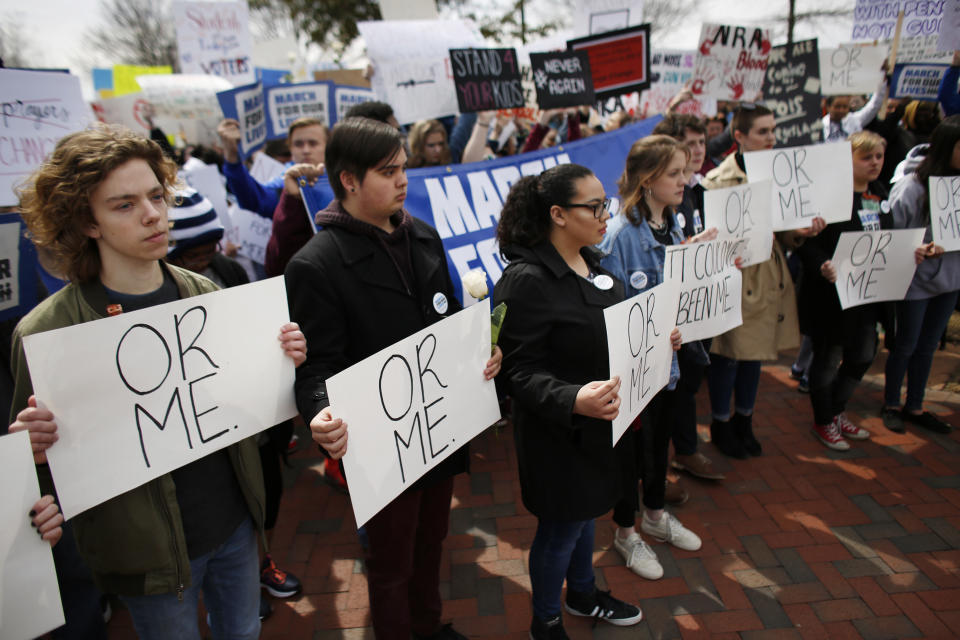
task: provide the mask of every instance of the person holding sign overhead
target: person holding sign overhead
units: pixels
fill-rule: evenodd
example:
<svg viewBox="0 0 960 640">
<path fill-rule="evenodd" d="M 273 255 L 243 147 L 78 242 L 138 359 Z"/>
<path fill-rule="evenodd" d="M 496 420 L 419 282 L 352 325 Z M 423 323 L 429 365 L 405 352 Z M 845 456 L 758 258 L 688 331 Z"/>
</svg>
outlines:
<svg viewBox="0 0 960 640">
<path fill-rule="evenodd" d="M 609 511 L 625 491 L 637 492 L 634 471 L 621 468 L 620 447 L 633 451 L 632 433 L 628 430 L 614 449 L 610 421 L 618 415 L 620 378 L 610 379 L 604 308 L 624 300 L 624 285 L 600 264 L 600 254 L 592 247 L 603 239 L 609 214 L 603 186 L 588 168 L 573 164 L 561 164 L 535 176 L 523 177 L 512 186 L 501 213 L 496 235 L 508 265 L 494 289 L 494 304 L 506 303 L 508 310 L 499 338 L 506 353 L 501 377 L 513 401 L 513 421 L 523 504 L 539 521 L 528 559 L 534 612 L 529 635 L 534 639 L 566 640 L 561 617 L 561 589 L 567 580 L 566 610 L 574 616 L 593 616 L 621 627 L 641 621 L 640 609 L 596 588 L 593 569 L 594 519 Z"/>
<path fill-rule="evenodd" d="M 168 249 L 167 207 L 176 181 L 176 167 L 155 143 L 120 128 L 102 127 L 65 136 L 21 192 L 22 214 L 35 243 L 49 249 L 72 283 L 46 299 L 20 322 L 14 335 L 15 390 L 11 431 L 29 430 L 43 490 L 53 489 L 45 452 L 58 441 L 56 417 L 34 395 L 22 344 L 25 336 L 214 291 L 217 287 L 207 279 L 161 261 Z M 140 639 L 199 638 L 197 612 L 201 589 L 214 637 L 256 639 L 260 633 L 257 531 L 262 534 L 264 489 L 255 439 L 249 437 L 78 514 L 72 520 L 80 553 L 102 591 L 119 595 L 129 611 Z M 305 359 L 306 344 L 296 324 L 281 326 L 280 345 L 297 365 Z"/>
<path fill-rule="evenodd" d="M 334 126 L 326 151 L 327 170 L 336 199 L 316 217 L 321 229 L 290 261 L 285 272 L 291 315 L 301 321 L 311 346 L 306 361 L 296 378 L 296 400 L 299 411 L 310 426 L 313 438 L 332 459 L 341 459 L 348 449 L 348 427 L 329 404 L 326 382 L 328 378 L 459 310 L 446 262 L 446 255 L 437 231 L 403 209 L 407 188 L 404 136 L 388 124 L 365 118 L 347 118 Z M 367 535 L 366 564 L 373 629 L 378 640 L 421 638 L 456 640 L 464 637 L 449 624 L 441 625 L 440 567 L 443 541 L 448 531 L 454 475 L 467 470 L 467 447 L 462 447 L 427 472 L 363 525 Z M 503 353 L 496 347 L 483 373 L 490 380 L 498 373 Z M 299 192 L 297 179 L 287 174 L 285 193 Z"/>
<path fill-rule="evenodd" d="M 926 228 L 923 245 L 916 250 L 915 257 L 918 266 L 904 300 L 897 304 L 897 327 L 895 341 L 886 364 L 884 402 L 882 415 L 885 426 L 895 432 L 902 432 L 906 421 L 938 433 L 950 433 L 953 428 L 931 412 L 923 410 L 924 393 L 934 354 L 960 294 L 960 251 L 946 252 L 932 241 L 929 183 L 931 176 L 960 176 L 960 115 L 953 115 L 942 121 L 934 130 L 929 147 L 915 147 L 908 155 L 905 177 L 895 183 L 890 196 L 894 228 Z M 900 396 L 904 375 L 907 379 L 906 401 L 900 410 Z M 910 158 L 920 158 L 919 162 L 910 162 Z"/>
</svg>

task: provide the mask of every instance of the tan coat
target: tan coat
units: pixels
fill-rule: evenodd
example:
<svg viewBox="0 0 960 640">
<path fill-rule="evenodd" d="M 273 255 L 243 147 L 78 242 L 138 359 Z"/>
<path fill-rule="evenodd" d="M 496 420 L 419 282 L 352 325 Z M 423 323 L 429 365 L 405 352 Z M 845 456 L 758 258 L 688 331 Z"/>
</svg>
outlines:
<svg viewBox="0 0 960 640">
<path fill-rule="evenodd" d="M 742 360 L 777 360 L 778 351 L 798 346 L 800 338 L 795 291 L 787 266 L 784 248 L 795 248 L 803 240 L 792 232 L 778 232 L 774 243 L 770 259 L 762 263 L 744 268 L 742 272 L 742 325 L 714 338 L 711 347 L 711 352 L 733 359 Z M 739 168 L 734 154 L 730 154 L 721 164 L 707 174 L 702 183 L 707 190 L 735 186 L 747 182 L 746 174 Z"/>
</svg>

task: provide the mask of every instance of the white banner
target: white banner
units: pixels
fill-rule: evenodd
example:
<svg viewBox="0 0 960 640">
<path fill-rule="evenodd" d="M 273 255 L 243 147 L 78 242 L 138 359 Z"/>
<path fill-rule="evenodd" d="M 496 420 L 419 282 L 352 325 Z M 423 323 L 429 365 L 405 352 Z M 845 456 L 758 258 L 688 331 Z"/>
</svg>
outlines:
<svg viewBox="0 0 960 640">
<path fill-rule="evenodd" d="M 832 261 L 838 273 L 836 286 L 842 309 L 865 304 L 883 301 L 898 301 L 903 299 L 912 280 L 916 267 L 913 251 L 922 244 L 925 228 L 914 229 L 847 232 L 841 234 Z"/>
<path fill-rule="evenodd" d="M 82 130 L 93 121 L 91 109 L 83 99 L 79 79 L 75 76 L 64 73 L 0 69 L 0 171 L 0 206 L 16 206 L 20 201 L 13 188 L 33 172 L 53 150 L 60 138 L 72 132 Z"/>
<path fill-rule="evenodd" d="M 231 242 L 237 245 L 239 254 L 247 257 L 259 264 L 264 264 L 266 248 L 272 232 L 272 220 L 233 205 L 231 209 L 231 215 L 234 228 L 234 232 L 231 236 Z"/>
<path fill-rule="evenodd" d="M 357 526 L 361 526 L 421 477 L 500 418 L 494 382 L 484 380 L 482 372 L 491 352 L 490 303 L 487 299 L 442 320 L 329 378 L 326 383 L 332 414 L 348 423 L 349 443 L 343 459 Z"/>
<path fill-rule="evenodd" d="M 894 37 L 899 12 L 903 10 L 904 16 L 901 34 L 905 37 L 936 35 L 940 30 L 944 4 L 944 0 L 909 0 L 901 2 L 900 0 L 857 0 L 854 10 L 854 18 L 852 36 L 852 40 L 869 40 L 890 39 Z"/>
<path fill-rule="evenodd" d="M 612 421 L 612 439 L 614 446 L 636 418 L 659 391 L 668 384 L 673 354 L 670 338 L 674 325 L 674 311 L 677 307 L 678 289 L 672 284 L 661 284 L 626 300 L 604 309 L 604 317 L 606 326 L 610 376 L 619 376 L 621 382 L 620 393 L 621 403 L 618 416 Z"/>
<path fill-rule="evenodd" d="M 177 36 L 179 59 L 182 73 L 214 75 L 225 78 L 234 86 L 246 85 L 256 80 L 251 57 L 253 50 L 249 26 L 248 8 L 246 0 L 235 2 L 191 2 L 176 0 L 172 5 Z"/>
<path fill-rule="evenodd" d="M 743 258 L 742 268 L 770 260 L 773 240 L 772 221 L 770 210 L 772 184 L 768 179 L 722 189 L 708 190 L 704 192 L 705 228 L 715 227 L 718 231 L 718 240 L 729 239 L 740 243 L 734 251 L 734 256 Z"/>
<path fill-rule="evenodd" d="M 691 89 L 696 97 L 712 97 L 719 100 L 754 101 L 762 88 L 771 46 L 769 30 L 761 28 L 712 24 L 704 23 L 702 27 Z"/>
<path fill-rule="evenodd" d="M 667 247 L 664 269 L 665 283 L 672 283 L 679 293 L 674 325 L 680 330 L 684 343 L 716 336 L 742 324 L 741 306 L 742 276 L 734 263 L 741 241 L 730 239 L 671 246 Z"/>
<path fill-rule="evenodd" d="M 280 277 L 26 337 L 24 344 L 36 398 L 57 417 L 59 441 L 47 453 L 64 517 L 70 517 L 295 415 L 293 394 L 294 368 L 276 338 L 288 315 L 284 281 Z"/>
<path fill-rule="evenodd" d="M 882 65 L 888 54 L 888 47 L 881 45 L 868 45 L 846 44 L 836 48 L 823 48 L 819 50 L 821 85 L 821 92 L 823 96 L 836 95 L 871 94 L 876 91 L 883 76 Z"/>
<path fill-rule="evenodd" d="M 934 242 L 949 251 L 960 250 L 960 176 L 930 176 L 929 181 L 929 187 L 931 214 L 930 223 Z"/>
<path fill-rule="evenodd" d="M 0 312 L 20 305 L 20 281 L 19 277 L 20 259 L 20 241 L 21 225 L 17 223 L 0 224 Z"/>
<path fill-rule="evenodd" d="M 744 160 L 749 182 L 772 180 L 771 201 L 773 231 L 789 230 L 808 227 L 816 216 L 823 217 L 827 223 L 845 221 L 850 218 L 853 202 L 852 151 L 850 143 L 846 141 L 744 153 Z"/>
<path fill-rule="evenodd" d="M 5 640 L 30 640 L 62 625 L 65 621 L 51 547 L 47 541 L 41 539 L 31 524 L 28 514 L 41 497 L 28 432 L 22 431 L 0 437 L 0 484 L 4 492 L 1 520 L 5 523 L 0 529 L 0 569 L 4 578 L 0 584 L 0 635 Z"/>
</svg>

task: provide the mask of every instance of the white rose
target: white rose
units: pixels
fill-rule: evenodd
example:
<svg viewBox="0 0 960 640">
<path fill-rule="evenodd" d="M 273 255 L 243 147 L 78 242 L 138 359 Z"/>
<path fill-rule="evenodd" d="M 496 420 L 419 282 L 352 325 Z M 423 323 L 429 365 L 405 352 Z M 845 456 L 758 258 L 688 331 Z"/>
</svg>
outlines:
<svg viewBox="0 0 960 640">
<path fill-rule="evenodd" d="M 469 271 L 462 276 L 462 284 L 464 289 L 473 297 L 479 300 L 486 298 L 489 292 L 487 284 L 487 276 L 485 272 L 482 268 L 476 268 Z"/>
</svg>

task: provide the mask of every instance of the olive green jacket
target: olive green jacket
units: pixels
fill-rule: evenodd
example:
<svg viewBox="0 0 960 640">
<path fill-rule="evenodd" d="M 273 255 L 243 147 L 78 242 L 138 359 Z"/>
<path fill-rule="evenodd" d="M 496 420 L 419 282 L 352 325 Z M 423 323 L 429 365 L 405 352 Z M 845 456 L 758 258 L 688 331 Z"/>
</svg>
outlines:
<svg viewBox="0 0 960 640">
<path fill-rule="evenodd" d="M 82 558 L 91 570 L 98 585 L 104 592 L 131 596 L 180 592 L 191 584 L 190 566 L 174 481 L 169 473 L 77 515 L 71 522 Z M 22 341 L 24 336 L 104 318 L 104 314 L 96 309 L 92 301 L 97 285 L 71 284 L 46 299 L 20 321 L 14 332 L 11 367 L 15 383 L 10 424 L 25 406 L 33 391 Z M 262 534 L 265 504 L 265 493 L 258 449 L 253 437 L 230 446 L 227 450 L 255 526 Z M 203 276 L 163 263 L 175 280 L 182 299 L 217 290 L 217 286 Z M 48 465 L 40 464 L 37 468 L 42 493 L 54 493 L 55 489 Z"/>
</svg>

